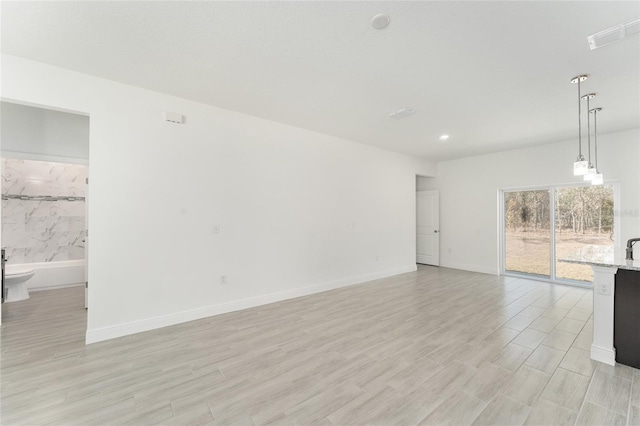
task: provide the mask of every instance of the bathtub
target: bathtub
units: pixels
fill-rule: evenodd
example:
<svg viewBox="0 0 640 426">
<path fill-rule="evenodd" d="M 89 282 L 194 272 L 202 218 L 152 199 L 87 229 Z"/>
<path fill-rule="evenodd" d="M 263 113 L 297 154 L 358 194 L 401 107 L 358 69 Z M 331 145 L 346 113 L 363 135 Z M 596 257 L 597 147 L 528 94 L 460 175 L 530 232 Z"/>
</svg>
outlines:
<svg viewBox="0 0 640 426">
<path fill-rule="evenodd" d="M 76 286 L 84 286 L 85 280 L 85 259 L 75 260 L 37 263 L 11 264 L 19 267 L 30 268 L 34 270 L 35 274 L 27 283 L 27 288 L 31 291 L 35 291 Z"/>
</svg>

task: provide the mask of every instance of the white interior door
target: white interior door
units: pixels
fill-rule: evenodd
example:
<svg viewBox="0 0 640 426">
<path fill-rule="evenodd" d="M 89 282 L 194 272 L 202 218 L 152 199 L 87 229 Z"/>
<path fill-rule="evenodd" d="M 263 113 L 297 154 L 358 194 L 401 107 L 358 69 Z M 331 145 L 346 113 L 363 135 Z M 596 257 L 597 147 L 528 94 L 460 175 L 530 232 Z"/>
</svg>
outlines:
<svg viewBox="0 0 640 426">
<path fill-rule="evenodd" d="M 435 190 L 428 190 L 424 191 L 417 191 L 417 239 L 417 263 L 433 265 L 439 265 L 439 191 Z"/>
</svg>

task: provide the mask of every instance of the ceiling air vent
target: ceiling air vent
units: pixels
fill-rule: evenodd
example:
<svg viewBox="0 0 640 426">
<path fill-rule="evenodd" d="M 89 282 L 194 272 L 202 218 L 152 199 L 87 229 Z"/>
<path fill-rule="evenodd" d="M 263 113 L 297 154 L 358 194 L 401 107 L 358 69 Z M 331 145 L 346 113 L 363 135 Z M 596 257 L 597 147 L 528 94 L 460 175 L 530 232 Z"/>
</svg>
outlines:
<svg viewBox="0 0 640 426">
<path fill-rule="evenodd" d="M 617 41 L 621 39 L 640 32 L 640 17 L 634 19 L 588 36 L 587 38 L 591 50 L 599 48 Z"/>
<path fill-rule="evenodd" d="M 389 113 L 389 117 L 397 119 L 404 118 L 414 114 L 416 111 L 412 108 L 407 107 L 399 110 L 390 114 Z"/>
</svg>

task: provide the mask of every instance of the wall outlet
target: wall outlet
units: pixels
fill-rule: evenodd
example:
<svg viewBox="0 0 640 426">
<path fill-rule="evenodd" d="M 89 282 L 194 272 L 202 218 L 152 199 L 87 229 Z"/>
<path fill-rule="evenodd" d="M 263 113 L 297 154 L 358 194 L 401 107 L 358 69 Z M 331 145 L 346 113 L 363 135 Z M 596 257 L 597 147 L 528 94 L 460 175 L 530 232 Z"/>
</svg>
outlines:
<svg viewBox="0 0 640 426">
<path fill-rule="evenodd" d="M 214 224 L 212 229 L 214 234 L 219 234 L 220 232 L 220 225 L 216 225 L 218 224 L 215 225 Z"/>
<path fill-rule="evenodd" d="M 597 289 L 599 294 L 606 295 L 610 295 L 610 285 L 607 283 L 597 283 Z"/>
<path fill-rule="evenodd" d="M 227 276 L 225 275 L 220 275 L 220 284 L 222 285 L 227 284 Z"/>
</svg>

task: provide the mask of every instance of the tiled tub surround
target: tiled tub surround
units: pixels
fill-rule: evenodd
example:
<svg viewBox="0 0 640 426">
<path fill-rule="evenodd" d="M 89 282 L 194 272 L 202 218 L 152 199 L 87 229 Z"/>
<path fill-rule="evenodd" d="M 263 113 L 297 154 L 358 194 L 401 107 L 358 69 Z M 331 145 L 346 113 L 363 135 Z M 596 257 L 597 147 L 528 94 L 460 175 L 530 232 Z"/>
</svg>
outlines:
<svg viewBox="0 0 640 426">
<path fill-rule="evenodd" d="M 79 165 L 26 160 L 2 159 L 2 245 L 5 249 L 9 264 L 53 262 L 84 259 L 85 217 L 85 200 L 58 200 L 54 201 L 6 198 L 5 195 L 14 195 L 42 197 L 85 197 L 86 166 Z"/>
</svg>

